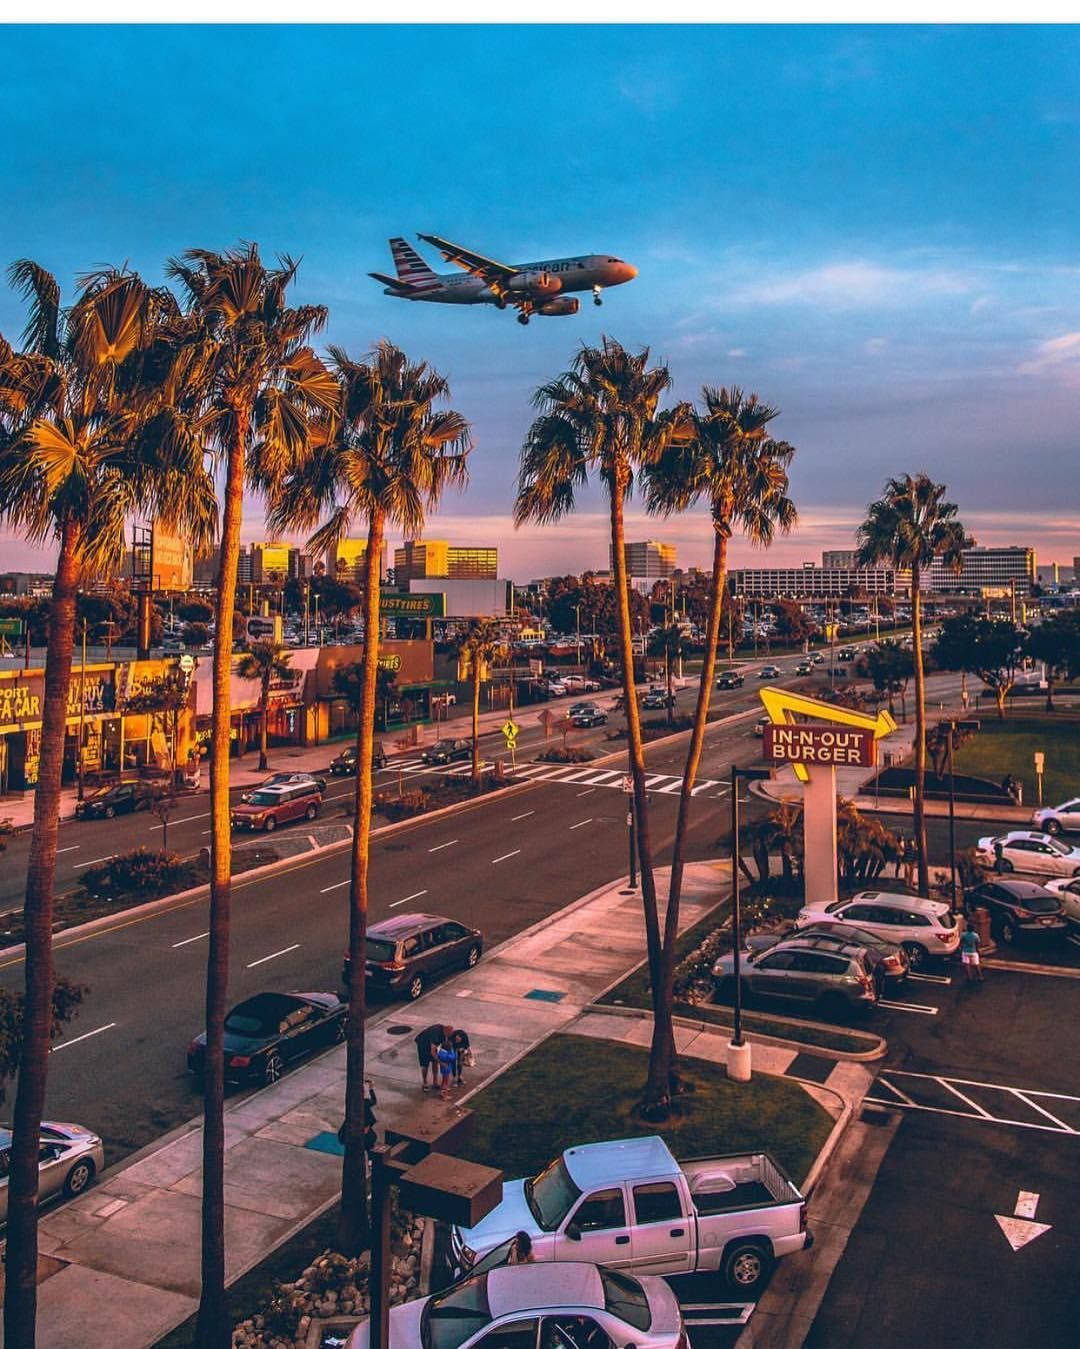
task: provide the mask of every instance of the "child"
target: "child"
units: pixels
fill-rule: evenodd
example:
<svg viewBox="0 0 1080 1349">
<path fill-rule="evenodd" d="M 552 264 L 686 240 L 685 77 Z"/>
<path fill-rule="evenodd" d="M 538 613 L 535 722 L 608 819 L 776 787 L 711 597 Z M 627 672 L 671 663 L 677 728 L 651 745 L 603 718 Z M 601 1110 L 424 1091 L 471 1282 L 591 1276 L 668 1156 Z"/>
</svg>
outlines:
<svg viewBox="0 0 1080 1349">
<path fill-rule="evenodd" d="M 437 1053 L 437 1059 L 439 1078 L 440 1097 L 445 1100 L 450 1099 L 450 1091 L 451 1079 L 454 1074 L 457 1060 L 457 1054 L 448 1036 L 446 1037 L 439 1046 Z"/>
<path fill-rule="evenodd" d="M 977 982 L 981 984 L 984 980 L 981 968 L 979 952 L 979 934 L 973 926 L 966 926 L 960 940 L 961 958 L 968 983 Z"/>
</svg>

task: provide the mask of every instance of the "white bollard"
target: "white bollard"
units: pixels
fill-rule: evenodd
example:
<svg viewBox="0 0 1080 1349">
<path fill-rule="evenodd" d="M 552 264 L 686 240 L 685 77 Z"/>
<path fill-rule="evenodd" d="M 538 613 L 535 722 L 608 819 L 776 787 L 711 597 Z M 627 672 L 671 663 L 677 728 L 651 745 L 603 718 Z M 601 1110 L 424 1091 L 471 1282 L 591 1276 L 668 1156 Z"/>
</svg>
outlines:
<svg viewBox="0 0 1080 1349">
<path fill-rule="evenodd" d="M 736 1045 L 733 1041 L 728 1043 L 726 1055 L 726 1071 L 729 1079 L 739 1082 L 748 1082 L 751 1077 L 751 1044 L 746 1040 L 740 1045 Z"/>
</svg>

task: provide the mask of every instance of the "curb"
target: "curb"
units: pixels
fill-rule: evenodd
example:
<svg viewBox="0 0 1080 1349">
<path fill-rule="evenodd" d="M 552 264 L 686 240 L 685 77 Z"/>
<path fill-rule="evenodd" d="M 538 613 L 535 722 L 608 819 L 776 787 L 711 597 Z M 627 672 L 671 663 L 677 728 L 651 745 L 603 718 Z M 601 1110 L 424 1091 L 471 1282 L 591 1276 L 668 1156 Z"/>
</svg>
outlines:
<svg viewBox="0 0 1080 1349">
<path fill-rule="evenodd" d="M 854 1116 L 855 1105 L 829 1087 L 824 1087 L 820 1089 L 830 1092 L 840 1100 L 842 1108 L 841 1113 L 817 1157 L 811 1167 L 803 1183 L 802 1190 L 804 1197 L 809 1198 L 817 1184 L 824 1170 L 847 1128 Z M 794 1079 L 805 1085 L 820 1086 L 815 1083 L 807 1083 L 802 1079 Z"/>
</svg>

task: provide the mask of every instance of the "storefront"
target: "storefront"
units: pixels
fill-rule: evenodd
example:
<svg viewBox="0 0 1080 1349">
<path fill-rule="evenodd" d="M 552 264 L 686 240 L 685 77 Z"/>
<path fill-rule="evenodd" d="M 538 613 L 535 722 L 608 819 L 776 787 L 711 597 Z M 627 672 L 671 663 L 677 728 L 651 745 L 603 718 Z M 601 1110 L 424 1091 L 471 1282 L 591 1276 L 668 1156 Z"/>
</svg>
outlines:
<svg viewBox="0 0 1080 1349">
<path fill-rule="evenodd" d="M 401 731 L 431 721 L 434 678 L 434 644 L 428 640 L 388 641 L 380 643 L 379 665 L 393 679 L 384 685 L 376 701 L 376 731 L 383 732 Z M 308 743 L 319 743 L 352 734 L 356 727 L 356 713 L 334 684 L 334 672 L 339 669 L 358 666 L 363 656 L 363 646 L 321 648 L 315 672 L 315 696 L 313 705 L 309 697 L 308 726 Z"/>
</svg>

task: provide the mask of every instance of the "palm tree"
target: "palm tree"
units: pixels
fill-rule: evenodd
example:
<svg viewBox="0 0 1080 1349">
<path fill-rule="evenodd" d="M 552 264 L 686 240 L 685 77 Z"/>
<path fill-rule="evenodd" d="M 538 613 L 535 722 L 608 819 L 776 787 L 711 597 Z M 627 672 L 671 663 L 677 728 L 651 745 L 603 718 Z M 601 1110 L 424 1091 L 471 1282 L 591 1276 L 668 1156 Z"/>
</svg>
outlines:
<svg viewBox="0 0 1080 1349">
<path fill-rule="evenodd" d="M 532 400 L 540 413 L 529 430 L 522 451 L 514 515 L 517 526 L 529 521 L 548 525 L 575 509 L 575 490 L 585 486 L 592 471 L 600 477 L 608 496 L 624 700 L 628 727 L 628 756 L 632 779 L 649 967 L 655 1005 L 660 975 L 660 936 L 645 785 L 645 763 L 635 683 L 630 608 L 625 552 L 624 510 L 636 473 L 659 457 L 679 424 L 675 414 L 658 414 L 659 399 L 672 384 L 667 366 L 648 367 L 649 349 L 633 354 L 606 336 L 598 348 L 582 346 L 570 370 L 537 389 Z"/>
<path fill-rule="evenodd" d="M 662 627 L 648 641 L 648 654 L 654 657 L 664 656 L 667 697 L 667 720 L 669 725 L 673 724 L 674 712 L 673 676 L 675 660 L 684 654 L 687 644 L 683 629 L 675 623 Z"/>
<path fill-rule="evenodd" d="M 479 732 L 480 696 L 481 682 L 484 669 L 506 653 L 507 647 L 500 637 L 498 626 L 490 620 L 476 619 L 471 622 L 468 628 L 458 641 L 458 651 L 465 656 L 471 676 L 472 696 L 472 760 L 471 775 L 474 782 L 480 781 Z"/>
<path fill-rule="evenodd" d="M 777 529 L 788 533 L 798 516 L 788 494 L 788 466 L 794 454 L 793 446 L 769 438 L 766 428 L 778 412 L 740 389 L 703 388 L 704 411 L 693 417 L 693 434 L 677 436 L 646 473 L 646 497 L 651 510 L 666 514 L 686 509 L 702 499 L 708 503 L 713 535 L 713 562 L 701 676 L 679 800 L 664 935 L 658 1003 L 650 1061 L 649 1100 L 663 1103 L 671 1076 L 673 1044 L 670 1019 L 685 848 L 692 794 L 701 758 L 714 678 L 726 581 L 728 542 L 737 527 L 755 544 L 768 547 Z"/>
<path fill-rule="evenodd" d="M 196 435 L 223 473 L 224 491 L 213 659 L 213 699 L 211 748 L 211 827 L 210 928 L 207 966 L 202 1215 L 202 1290 L 198 1318 L 198 1341 L 205 1346 L 227 1346 L 230 1338 L 224 1289 L 224 1021 L 227 997 L 231 875 L 229 797 L 230 682 L 240 534 L 245 486 L 273 497 L 285 475 L 299 466 L 310 449 L 316 422 L 335 412 L 338 385 L 307 342 L 324 324 L 328 313 L 323 306 L 289 307 L 285 296 L 297 273 L 297 264 L 285 256 L 274 269 L 264 265 L 256 245 L 250 243 L 221 254 L 195 249 L 168 263 L 167 272 L 181 286 L 185 311 L 173 326 L 166 355 L 170 378 L 176 390 L 176 432 Z"/>
<path fill-rule="evenodd" d="M 347 1029 L 346 1132 L 339 1242 L 341 1251 L 355 1255 L 368 1241 L 366 1154 L 364 1150 L 364 1112 L 365 950 L 368 904 L 369 838 L 373 788 L 372 763 L 380 626 L 379 566 L 387 524 L 400 527 L 407 537 L 421 533 L 427 511 L 436 508 L 446 487 L 465 482 L 470 437 L 468 424 L 458 412 L 434 406 L 450 394 L 447 380 L 423 363 L 413 365 L 400 350 L 382 341 L 364 362 L 355 362 L 340 348 L 330 348 L 340 392 L 340 412 L 334 429 L 303 471 L 289 478 L 270 521 L 281 529 L 310 528 L 327 516 L 309 544 L 315 552 L 331 550 L 355 522 L 366 523 L 364 604 L 365 634 L 357 724 L 357 771 L 351 864 L 349 1011 Z"/>
<path fill-rule="evenodd" d="M 260 685 L 260 742 L 259 771 L 267 771 L 268 732 L 270 687 L 273 679 L 285 680 L 297 676 L 291 667 L 292 654 L 273 640 L 255 640 L 237 662 L 236 672 L 240 677 L 248 680 L 257 679 Z"/>
<path fill-rule="evenodd" d="M 6 1344 L 33 1346 L 36 1315 L 38 1147 L 46 1084 L 53 984 L 52 948 L 53 896 L 64 747 L 78 585 L 83 575 L 107 573 L 123 549 L 126 518 L 135 511 L 183 529 L 198 545 L 212 538 L 216 514 L 212 485 L 186 443 L 147 436 L 162 393 L 148 366 L 148 351 L 158 326 L 172 315 L 169 298 L 124 269 L 105 269 L 83 277 L 75 303 L 64 311 L 55 278 L 26 259 L 12 265 L 9 277 L 31 304 L 21 353 L 0 338 L 0 517 L 34 543 L 56 542 L 58 552 L 49 617 L 39 769 L 25 893 L 25 1028 L 16 1099 L 8 1187 L 8 1241 L 4 1316 Z"/>
<path fill-rule="evenodd" d="M 866 519 L 858 530 L 860 545 L 856 561 L 862 566 L 886 563 L 898 569 L 911 569 L 912 652 L 914 667 L 915 703 L 915 787 L 913 826 L 917 855 L 919 895 L 929 896 L 925 804 L 926 742 L 925 676 L 922 645 L 921 582 L 923 572 L 936 558 L 957 569 L 961 566 L 963 550 L 974 545 L 957 516 L 958 506 L 944 499 L 945 484 L 936 484 L 925 474 L 888 479 L 882 496 L 869 505 Z"/>
</svg>

